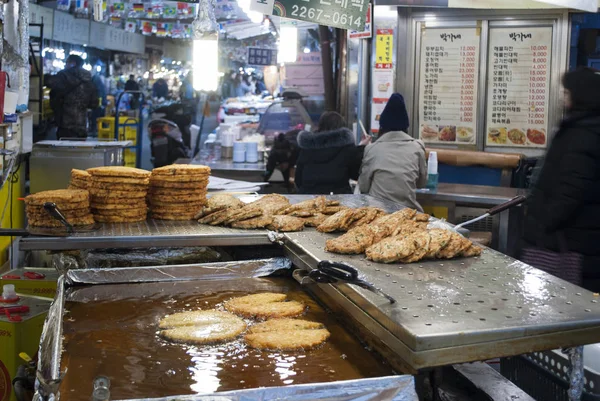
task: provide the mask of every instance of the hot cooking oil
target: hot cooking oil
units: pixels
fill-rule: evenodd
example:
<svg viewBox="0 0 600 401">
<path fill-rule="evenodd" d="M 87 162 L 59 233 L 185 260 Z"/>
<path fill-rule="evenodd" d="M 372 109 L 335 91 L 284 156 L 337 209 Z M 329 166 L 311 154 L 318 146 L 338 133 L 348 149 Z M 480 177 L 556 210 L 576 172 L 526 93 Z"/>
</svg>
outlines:
<svg viewBox="0 0 600 401">
<path fill-rule="evenodd" d="M 11 382 L 16 374 L 18 366 L 25 363 L 18 355 L 22 352 L 32 356 L 37 354 L 43 325 L 52 300 L 43 298 L 23 295 L 15 302 L 8 303 L 0 301 L 0 401 L 16 401 Z"/>
</svg>

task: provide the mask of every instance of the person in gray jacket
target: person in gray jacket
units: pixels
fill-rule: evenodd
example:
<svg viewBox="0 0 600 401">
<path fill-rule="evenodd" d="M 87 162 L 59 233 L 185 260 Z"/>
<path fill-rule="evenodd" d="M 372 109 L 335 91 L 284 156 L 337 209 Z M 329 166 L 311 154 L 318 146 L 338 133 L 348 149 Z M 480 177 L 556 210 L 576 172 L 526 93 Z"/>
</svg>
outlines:
<svg viewBox="0 0 600 401">
<path fill-rule="evenodd" d="M 361 193 L 396 202 L 408 207 L 423 211 L 416 199 L 416 189 L 425 187 L 427 183 L 427 167 L 424 143 L 409 136 L 406 132 L 409 126 L 409 120 L 403 96 L 395 92 L 390 98 L 380 117 L 380 130 L 377 140 L 366 147 L 363 158 L 359 180 L 359 188 Z"/>
</svg>

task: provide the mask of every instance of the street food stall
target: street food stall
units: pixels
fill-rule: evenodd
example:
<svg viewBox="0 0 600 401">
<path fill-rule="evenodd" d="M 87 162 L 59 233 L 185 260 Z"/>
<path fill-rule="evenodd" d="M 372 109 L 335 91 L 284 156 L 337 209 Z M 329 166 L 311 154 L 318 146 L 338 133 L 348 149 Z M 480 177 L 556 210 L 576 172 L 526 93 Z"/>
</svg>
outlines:
<svg viewBox="0 0 600 401">
<path fill-rule="evenodd" d="M 322 197 L 269 195 L 288 207 L 280 210 L 292 223 L 310 214 L 316 219 L 321 212 L 333 213 L 316 228 L 273 228 L 275 217 L 269 217 L 268 229 L 243 229 L 234 227 L 265 226 L 258 223 L 227 226 L 212 225 L 220 212 L 211 211 L 204 222 L 149 219 L 130 223 L 100 223 L 90 230 L 79 230 L 59 237 L 32 233 L 19 239 L 21 251 L 52 251 L 55 267 L 65 267 L 44 327 L 38 365 L 39 394 L 44 400 L 57 395 L 70 399 L 100 399 L 108 391 L 112 399 L 140 399 L 158 397 L 199 397 L 203 394 L 231 399 L 276 397 L 325 399 L 333 394 L 348 400 L 367 395 L 379 395 L 381 399 L 416 400 L 412 375 L 417 375 L 416 388 L 422 397 L 427 388 L 438 388 L 430 373 L 440 367 L 572 346 L 576 363 L 578 346 L 596 341 L 600 332 L 600 308 L 597 296 L 488 248 L 471 253 L 452 253 L 455 259 L 411 259 L 382 264 L 367 249 L 367 256 L 335 253 L 331 241 L 343 238 L 327 227 L 339 213 L 365 217 L 369 211 L 380 217 L 405 216 L 408 226 L 424 230 L 443 230 L 436 219 L 425 221 L 425 217 L 398 205 L 362 195 L 345 195 Z M 256 350 L 248 335 L 219 345 L 187 345 L 165 340 L 157 324 L 164 316 L 197 309 L 222 311 L 234 299 L 259 293 L 281 293 L 288 297 L 288 306 L 297 301 L 309 308 L 303 318 L 320 323 L 331 333 L 326 343 L 313 350 L 290 351 Z M 143 253 L 146 248 L 213 247 L 229 259 L 210 263 L 141 267 L 87 268 L 64 262 L 75 259 L 84 260 L 87 253 L 123 249 L 122 261 L 127 261 L 128 253 Z M 259 214 L 247 214 L 263 197 L 254 195 L 237 198 L 237 210 L 222 210 L 248 223 Z M 478 376 L 459 366 L 456 371 L 476 382 Z M 508 392 L 529 399 L 507 382 L 502 382 Z M 488 365 L 477 365 L 480 376 L 486 376 Z M 251 330 L 258 324 L 252 319 L 245 319 Z"/>
</svg>

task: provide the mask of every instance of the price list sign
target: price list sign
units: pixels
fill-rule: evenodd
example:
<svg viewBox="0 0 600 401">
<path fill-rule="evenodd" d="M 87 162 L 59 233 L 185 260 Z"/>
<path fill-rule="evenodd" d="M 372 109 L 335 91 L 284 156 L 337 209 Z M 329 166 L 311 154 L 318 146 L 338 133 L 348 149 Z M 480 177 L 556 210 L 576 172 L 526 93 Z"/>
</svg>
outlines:
<svg viewBox="0 0 600 401">
<path fill-rule="evenodd" d="M 476 118 L 477 90 L 479 74 L 479 57 L 480 43 L 479 30 L 475 28 L 448 29 L 433 28 L 424 30 L 422 35 L 420 64 L 419 125 L 420 138 L 427 142 L 476 144 Z"/>
<path fill-rule="evenodd" d="M 497 28 L 490 31 L 487 113 L 486 120 L 486 146 L 532 147 L 547 147 L 548 111 L 548 104 L 550 84 L 550 71 L 552 36 L 552 27 L 526 28 Z"/>
</svg>

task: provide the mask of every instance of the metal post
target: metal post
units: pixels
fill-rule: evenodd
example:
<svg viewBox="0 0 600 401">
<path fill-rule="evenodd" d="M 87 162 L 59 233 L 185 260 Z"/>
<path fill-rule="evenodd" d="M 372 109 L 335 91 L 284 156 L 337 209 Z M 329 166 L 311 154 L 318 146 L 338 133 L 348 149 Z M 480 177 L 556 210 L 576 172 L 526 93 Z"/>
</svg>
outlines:
<svg viewBox="0 0 600 401">
<path fill-rule="evenodd" d="M 319 24 L 319 32 L 321 44 L 321 54 L 322 62 L 325 97 L 325 111 L 332 111 L 336 110 L 336 102 L 334 89 L 333 72 L 333 67 L 331 51 L 330 35 L 329 28 Z"/>
</svg>

